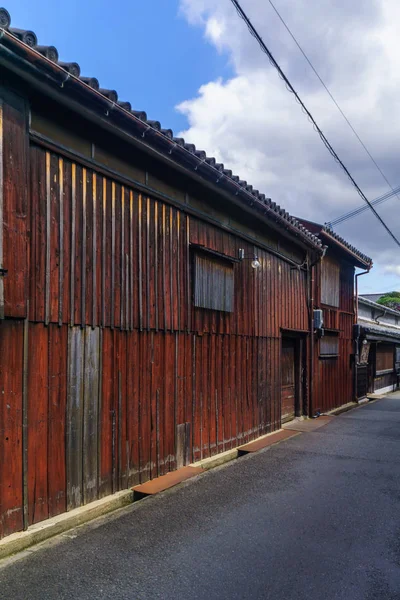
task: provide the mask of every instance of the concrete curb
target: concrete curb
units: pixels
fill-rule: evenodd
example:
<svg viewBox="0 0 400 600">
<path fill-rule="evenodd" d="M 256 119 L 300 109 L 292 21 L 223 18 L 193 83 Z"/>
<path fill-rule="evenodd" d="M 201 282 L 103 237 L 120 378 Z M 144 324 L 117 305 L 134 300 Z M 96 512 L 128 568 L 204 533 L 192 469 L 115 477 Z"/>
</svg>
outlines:
<svg viewBox="0 0 400 600">
<path fill-rule="evenodd" d="M 47 520 L 31 526 L 28 530 L 12 534 L 0 540 L 0 560 L 22 551 L 30 547 L 74 528 L 85 523 L 130 504 L 133 500 L 133 492 L 130 490 L 125 490 L 93 502 L 88 505 L 80 507 Z"/>
<path fill-rule="evenodd" d="M 0 560 L 27 549 L 32 546 L 64 533 L 97 518 L 124 507 L 134 502 L 134 495 L 132 490 L 124 490 L 117 493 L 39 523 L 31 526 L 27 531 L 14 533 L 0 540 Z M 240 454 L 240 446 L 236 448 L 188 465 L 194 467 L 200 467 L 207 471 L 237 459 Z M 337 415 L 357 407 L 359 403 L 353 402 L 324 414 Z M 258 437 L 257 441 L 266 438 L 279 432 L 279 430 Z M 285 439 L 277 442 L 271 446 L 284 442 Z"/>
<path fill-rule="evenodd" d="M 331 416 L 337 416 L 341 414 L 349 411 L 360 406 L 360 403 L 355 402 L 351 402 L 325 413 L 322 414 Z"/>
<path fill-rule="evenodd" d="M 235 448 L 219 454 L 196 462 L 189 465 L 189 466 L 194 467 L 200 467 L 205 470 L 209 470 L 222 465 L 238 458 L 239 452 L 238 448 Z"/>
<path fill-rule="evenodd" d="M 209 470 L 216 467 L 220 466 L 226 463 L 234 460 L 240 457 L 241 455 L 240 451 L 243 444 L 235 448 L 211 457 L 196 462 L 188 465 L 194 467 L 200 467 L 205 470 Z M 261 436 L 251 441 L 254 442 L 259 441 L 274 435 L 283 430 L 282 428 L 277 430 Z M 273 445 L 286 441 L 285 439 L 275 442 Z M 305 420 L 302 417 L 301 420 Z"/>
</svg>

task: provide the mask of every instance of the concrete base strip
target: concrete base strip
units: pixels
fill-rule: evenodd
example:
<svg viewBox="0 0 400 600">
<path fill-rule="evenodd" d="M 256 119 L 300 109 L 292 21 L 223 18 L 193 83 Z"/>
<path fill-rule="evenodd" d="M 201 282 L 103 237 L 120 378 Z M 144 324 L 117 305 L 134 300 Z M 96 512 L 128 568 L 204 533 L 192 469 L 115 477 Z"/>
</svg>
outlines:
<svg viewBox="0 0 400 600">
<path fill-rule="evenodd" d="M 209 470 L 216 467 L 224 464 L 238 458 L 238 447 L 219 454 L 199 461 L 191 464 L 190 466 L 195 467 L 199 467 L 205 470 Z"/>
<path fill-rule="evenodd" d="M 335 418 L 333 415 L 329 416 L 323 415 L 317 418 L 300 421 L 295 420 L 283 426 L 286 431 L 290 430 L 300 432 L 310 432 L 318 429 L 328 424 L 331 420 Z"/>
<path fill-rule="evenodd" d="M 27 531 L 15 533 L 0 540 L 0 560 L 67 531 L 127 505 L 138 499 L 171 487 L 205 471 L 214 468 L 248 453 L 257 451 L 285 440 L 295 435 L 299 435 L 299 431 L 291 431 L 286 428 L 262 436 L 247 444 L 203 460 L 136 487 L 131 490 L 125 490 L 31 526 Z M 351 408 L 358 405 L 352 402 Z M 306 419 L 303 423 L 307 423 L 311 420 Z M 311 421 L 317 421 L 323 417 Z"/>
<path fill-rule="evenodd" d="M 26 549 L 33 545 L 60 534 L 85 523 L 129 504 L 133 501 L 133 494 L 131 490 L 125 490 L 86 505 L 33 525 L 26 531 L 14 533 L 1 540 L 0 541 L 0 559 L 1 559 Z"/>
</svg>

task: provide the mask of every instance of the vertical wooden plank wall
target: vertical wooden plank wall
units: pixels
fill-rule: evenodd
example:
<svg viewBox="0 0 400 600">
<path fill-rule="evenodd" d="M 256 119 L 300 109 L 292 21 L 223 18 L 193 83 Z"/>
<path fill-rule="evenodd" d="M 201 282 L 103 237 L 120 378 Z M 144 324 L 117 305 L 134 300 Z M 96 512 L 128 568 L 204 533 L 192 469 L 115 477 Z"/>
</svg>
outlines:
<svg viewBox="0 0 400 600">
<path fill-rule="evenodd" d="M 282 329 L 308 331 L 306 273 L 275 256 L 225 232 L 39 146 L 30 147 L 30 268 L 27 280 L 29 307 L 27 378 L 28 420 L 27 509 L 30 524 L 170 471 L 182 465 L 233 448 L 280 426 L 280 354 Z M 262 268 L 253 270 L 249 260 L 234 264 L 235 289 L 234 312 L 228 313 L 194 308 L 190 244 L 198 244 L 237 259 L 239 247 L 249 256 L 257 252 Z M 12 326 L 5 321 L 0 327 L 0 344 L 14 338 L 7 369 L 0 372 L 0 384 L 12 390 L 16 397 L 10 413 L 2 406 L 3 421 L 13 440 L 20 437 L 23 357 L 22 344 L 23 321 Z M 23 500 L 20 491 L 12 494 L 0 487 L 1 514 L 12 515 L 4 518 L 0 536 L 22 528 Z M 22 450 L 14 450 L 13 460 L 5 463 L 5 481 L 22 481 Z M 0 461 L 12 451 L 4 441 Z"/>
<path fill-rule="evenodd" d="M 24 99 L 0 86 L 0 268 L 7 269 L 7 277 L 0 277 L 0 317 L 25 318 L 27 309 L 27 272 L 28 266 L 27 243 L 27 209 L 28 187 L 28 152 L 27 113 L 26 104 Z"/>
<path fill-rule="evenodd" d="M 354 267 L 332 255 L 329 259 L 329 268 L 340 271 L 339 294 L 338 307 L 329 306 L 322 304 L 321 297 L 322 275 L 320 265 L 316 266 L 314 277 L 315 285 L 314 290 L 315 306 L 324 308 L 324 326 L 329 329 L 339 330 L 339 353 L 337 357 L 331 358 L 319 358 L 319 342 L 316 338 L 314 353 L 314 367 L 313 386 L 314 410 L 329 411 L 354 400 L 354 368 L 351 356 L 354 352 L 353 337 L 353 325 L 355 321 L 354 294 Z"/>
<path fill-rule="evenodd" d="M 0 538 L 26 526 L 28 521 L 27 476 L 26 460 L 27 450 L 27 441 L 25 425 L 27 420 L 25 362 L 27 352 L 24 320 L 27 314 L 27 268 L 28 264 L 27 245 L 28 142 L 26 105 L 24 99 L 0 86 L 0 268 L 7 270 L 7 277 L 0 276 L 0 318 L 11 317 L 10 320 L 0 322 L 0 520 Z"/>
</svg>

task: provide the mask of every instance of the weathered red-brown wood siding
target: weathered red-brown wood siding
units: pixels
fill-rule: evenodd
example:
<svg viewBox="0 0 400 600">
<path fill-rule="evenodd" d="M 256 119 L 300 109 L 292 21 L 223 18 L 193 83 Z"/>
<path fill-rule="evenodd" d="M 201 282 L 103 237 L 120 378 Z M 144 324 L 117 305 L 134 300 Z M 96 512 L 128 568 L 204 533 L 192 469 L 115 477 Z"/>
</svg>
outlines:
<svg viewBox="0 0 400 600">
<path fill-rule="evenodd" d="M 21 258 L 10 257 L 11 246 L 5 243 L 4 264 L 18 270 L 17 286 L 4 289 L 5 307 L 9 306 L 14 320 L 4 320 L 0 326 L 1 361 L 0 382 L 2 393 L 0 455 L 0 537 L 16 531 L 26 526 L 185 465 L 229 449 L 281 426 L 280 361 L 282 329 L 308 332 L 307 274 L 275 255 L 175 207 L 39 145 L 32 143 L 20 165 L 22 178 L 29 175 L 29 222 L 27 228 L 24 205 L 14 213 L 17 201 L 11 194 L 8 200 L 19 242 L 27 248 Z M 262 267 L 253 270 L 249 260 L 234 263 L 234 310 L 230 313 L 193 307 L 192 245 L 200 245 L 236 260 L 241 247 L 247 256 L 257 254 Z"/>
<path fill-rule="evenodd" d="M 354 352 L 353 331 L 353 325 L 355 321 L 354 296 L 354 267 L 332 254 L 327 257 L 329 270 L 335 272 L 340 271 L 338 297 L 332 289 L 328 295 L 334 304 L 339 299 L 338 306 L 332 306 L 323 303 L 321 289 L 323 282 L 323 272 L 327 270 L 322 268 L 321 263 L 314 267 L 314 290 L 315 308 L 322 308 L 324 316 L 324 327 L 329 330 L 337 331 L 339 339 L 339 351 L 337 357 L 327 358 L 320 357 L 320 343 L 317 337 L 315 338 L 314 351 L 313 398 L 313 412 L 320 411 L 326 412 L 354 400 L 354 369 L 352 358 Z M 332 279 L 327 280 L 332 284 Z"/>
</svg>

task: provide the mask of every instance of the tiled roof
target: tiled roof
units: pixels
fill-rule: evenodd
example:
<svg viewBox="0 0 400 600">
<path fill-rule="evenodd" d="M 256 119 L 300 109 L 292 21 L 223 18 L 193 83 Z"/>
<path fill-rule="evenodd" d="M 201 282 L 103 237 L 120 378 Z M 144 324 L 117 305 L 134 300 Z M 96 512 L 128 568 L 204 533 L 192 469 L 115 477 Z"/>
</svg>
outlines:
<svg viewBox="0 0 400 600">
<path fill-rule="evenodd" d="M 332 241 L 340 246 L 347 252 L 352 254 L 360 264 L 359 266 L 364 266 L 367 268 L 371 268 L 373 263 L 371 258 L 365 255 L 339 235 L 328 227 L 319 223 L 305 219 L 299 218 L 300 221 L 311 231 L 323 239 L 329 246 L 329 241 Z"/>
<path fill-rule="evenodd" d="M 148 119 L 145 111 L 132 109 L 130 102 L 119 100 L 117 91 L 102 88 L 96 78 L 81 75 L 81 70 L 79 64 L 75 62 L 64 62 L 59 59 L 58 51 L 54 46 L 40 45 L 34 32 L 11 27 L 11 17 L 6 9 L 0 7 L 0 50 L 3 45 L 10 45 L 12 39 L 16 39 L 44 57 L 42 66 L 35 56 L 35 68 L 42 67 L 48 70 L 50 61 L 66 74 L 65 89 L 69 86 L 67 79 L 83 82 L 86 94 L 89 88 L 96 94 L 101 96 L 112 103 L 111 107 L 114 112 L 119 109 L 126 117 L 128 112 L 142 136 L 146 138 L 147 144 L 160 148 L 175 162 L 194 165 L 194 170 L 204 178 L 209 179 L 216 183 L 227 192 L 232 193 L 253 210 L 271 219 L 302 241 L 322 252 L 323 245 L 320 239 L 312 233 L 298 220 L 270 199 L 234 174 L 222 164 L 218 163 L 214 157 L 207 156 L 205 152 L 196 148 L 194 144 L 186 143 L 184 139 L 175 137 L 172 130 L 161 126 L 160 122 Z M 25 50 L 25 59 L 29 54 L 28 49 L 24 46 L 12 50 Z"/>
<path fill-rule="evenodd" d="M 383 310 L 387 313 L 400 317 L 400 311 L 391 308 L 371 300 L 366 296 L 359 295 L 358 298 L 359 303 L 375 308 Z"/>
<path fill-rule="evenodd" d="M 362 328 L 364 333 L 368 334 L 372 334 L 376 336 L 389 337 L 399 340 L 400 338 L 400 327 L 393 325 L 394 326 L 389 325 L 377 324 L 367 319 L 359 318 L 358 323 Z"/>
<path fill-rule="evenodd" d="M 327 234 L 336 240 L 342 245 L 349 249 L 352 253 L 359 257 L 364 263 L 372 265 L 372 259 L 360 251 L 355 247 L 349 243 L 340 236 L 330 228 L 323 225 L 322 232 Z"/>
</svg>

